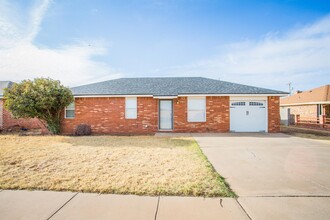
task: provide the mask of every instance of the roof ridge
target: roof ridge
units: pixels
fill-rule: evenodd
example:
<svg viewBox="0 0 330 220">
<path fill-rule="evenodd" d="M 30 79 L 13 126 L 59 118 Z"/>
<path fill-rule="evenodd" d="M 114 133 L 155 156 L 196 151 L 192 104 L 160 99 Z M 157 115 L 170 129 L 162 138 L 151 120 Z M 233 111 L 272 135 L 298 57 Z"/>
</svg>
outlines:
<svg viewBox="0 0 330 220">
<path fill-rule="evenodd" d="M 150 79 L 165 78 L 201 78 L 210 79 L 212 78 L 202 77 L 198 77 L 194 76 L 190 77 L 178 76 L 172 76 L 174 77 L 168 76 L 157 76 L 155 77 L 127 77 L 117 78 L 120 79 Z"/>
</svg>

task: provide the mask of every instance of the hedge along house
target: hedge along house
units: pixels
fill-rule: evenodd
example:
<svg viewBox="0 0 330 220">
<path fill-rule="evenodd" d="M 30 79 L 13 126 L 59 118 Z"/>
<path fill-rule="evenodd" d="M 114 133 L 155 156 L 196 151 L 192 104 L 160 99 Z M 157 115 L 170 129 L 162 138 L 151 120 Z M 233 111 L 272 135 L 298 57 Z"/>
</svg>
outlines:
<svg viewBox="0 0 330 220">
<path fill-rule="evenodd" d="M 9 81 L 0 81 L 0 131 L 4 130 L 5 131 L 9 131 L 17 129 L 29 129 L 27 130 L 34 129 L 39 129 L 43 133 L 48 133 L 48 131 L 42 123 L 37 119 L 21 119 L 23 118 L 17 119 L 13 118 L 11 113 L 4 108 L 4 104 L 5 100 L 3 98 L 3 93 L 5 88 L 10 88 L 13 84 L 13 82 Z"/>
<path fill-rule="evenodd" d="M 283 92 L 199 77 L 167 77 L 162 78 L 123 78 L 71 88 L 76 101 L 64 110 L 63 119 L 61 123 L 62 133 L 72 134 L 78 124 L 85 123 L 90 125 L 93 133 L 100 134 L 148 134 L 158 132 L 271 132 L 279 132 L 280 119 L 279 108 L 279 97 L 288 94 Z"/>
</svg>

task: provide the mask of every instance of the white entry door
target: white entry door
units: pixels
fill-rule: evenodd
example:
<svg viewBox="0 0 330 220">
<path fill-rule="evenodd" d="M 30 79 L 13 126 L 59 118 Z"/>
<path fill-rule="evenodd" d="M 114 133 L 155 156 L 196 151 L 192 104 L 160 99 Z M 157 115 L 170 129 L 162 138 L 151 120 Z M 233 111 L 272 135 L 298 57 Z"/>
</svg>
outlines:
<svg viewBox="0 0 330 220">
<path fill-rule="evenodd" d="M 230 101 L 230 131 L 235 132 L 263 132 L 267 131 L 266 126 L 267 128 L 267 116 L 266 101 L 242 101 Z"/>
<path fill-rule="evenodd" d="M 173 115 L 172 100 L 160 100 L 159 103 L 159 129 L 162 130 L 172 130 L 173 128 Z"/>
</svg>

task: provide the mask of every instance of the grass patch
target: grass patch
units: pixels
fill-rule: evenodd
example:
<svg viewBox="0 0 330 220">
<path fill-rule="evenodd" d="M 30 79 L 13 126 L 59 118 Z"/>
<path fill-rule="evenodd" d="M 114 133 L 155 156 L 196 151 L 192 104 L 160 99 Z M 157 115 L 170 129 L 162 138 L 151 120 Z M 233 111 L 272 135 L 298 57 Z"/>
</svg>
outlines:
<svg viewBox="0 0 330 220">
<path fill-rule="evenodd" d="M 121 136 L 99 136 L 79 137 L 57 136 L 30 136 L 0 135 L 0 189 L 29 189 L 107 193 L 146 195 L 168 195 L 213 197 L 218 196 L 231 197 L 235 196 L 223 179 L 213 168 L 193 138 L 177 138 L 142 136 L 125 137 Z"/>
</svg>

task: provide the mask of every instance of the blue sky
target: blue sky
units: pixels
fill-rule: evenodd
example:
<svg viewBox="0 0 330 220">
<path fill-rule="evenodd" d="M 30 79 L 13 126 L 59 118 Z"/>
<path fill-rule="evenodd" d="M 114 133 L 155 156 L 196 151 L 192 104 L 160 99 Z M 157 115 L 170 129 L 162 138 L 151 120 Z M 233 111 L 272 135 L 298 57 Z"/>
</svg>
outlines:
<svg viewBox="0 0 330 220">
<path fill-rule="evenodd" d="M 287 83 L 292 82 L 294 89 L 304 90 L 330 83 L 330 1 L 265 1 L 183 0 L 146 0 L 104 1 L 60 0 L 12 1 L 0 0 L 0 73 L 0 80 L 11 80 L 18 81 L 26 78 L 49 77 L 61 80 L 65 85 L 72 86 L 121 77 L 178 76 L 202 76 L 240 83 L 282 90 L 287 90 Z"/>
</svg>

